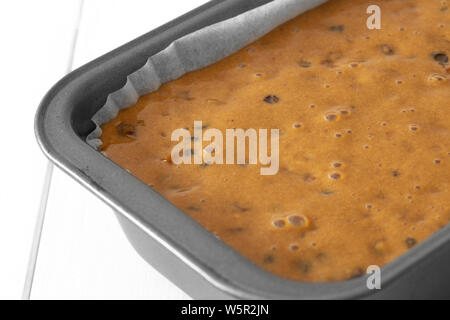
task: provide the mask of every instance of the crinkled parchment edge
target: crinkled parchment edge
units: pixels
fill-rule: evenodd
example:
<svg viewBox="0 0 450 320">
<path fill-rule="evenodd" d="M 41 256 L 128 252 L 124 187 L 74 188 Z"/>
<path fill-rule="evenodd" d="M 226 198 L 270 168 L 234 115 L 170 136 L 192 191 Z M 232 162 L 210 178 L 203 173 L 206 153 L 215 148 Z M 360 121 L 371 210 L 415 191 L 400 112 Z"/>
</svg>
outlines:
<svg viewBox="0 0 450 320">
<path fill-rule="evenodd" d="M 102 142 L 100 138 L 102 133 L 101 126 L 115 118 L 121 110 L 129 107 L 135 104 L 141 96 L 157 90 L 162 84 L 178 78 L 184 74 L 210 65 L 236 52 L 271 31 L 276 27 L 306 11 L 326 2 L 326 0 L 274 0 L 274 1 L 229 19 L 198 30 L 174 41 L 165 49 L 150 57 L 144 66 L 128 76 L 126 83 L 122 88 L 108 95 L 106 102 L 92 118 L 96 126 L 95 130 L 88 135 L 86 139 L 87 143 L 96 149 L 100 148 Z"/>
</svg>

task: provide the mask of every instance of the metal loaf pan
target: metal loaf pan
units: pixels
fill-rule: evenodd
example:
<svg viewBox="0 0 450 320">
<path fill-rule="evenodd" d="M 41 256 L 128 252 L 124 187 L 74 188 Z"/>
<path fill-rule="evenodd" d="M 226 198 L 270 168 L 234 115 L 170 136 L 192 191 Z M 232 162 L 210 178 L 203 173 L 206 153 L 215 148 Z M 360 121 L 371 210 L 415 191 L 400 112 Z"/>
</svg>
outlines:
<svg viewBox="0 0 450 320">
<path fill-rule="evenodd" d="M 140 255 L 170 280 L 194 298 L 307 299 L 413 298 L 450 298 L 450 225 L 444 228 L 419 245 L 381 269 L 382 290 L 367 290 L 365 277 L 334 283 L 305 283 L 284 279 L 261 269 L 222 242 L 160 195 L 87 144 L 84 138 L 95 128 L 90 118 L 104 103 L 108 94 L 122 87 L 127 75 L 144 65 L 148 57 L 162 50 L 177 38 L 206 26 L 234 16 L 264 3 L 269 0 L 218 0 L 210 2 L 155 30 L 144 35 L 72 72 L 57 83 L 46 95 L 40 105 L 36 115 L 35 128 L 38 141 L 47 157 L 107 204 L 114 210 L 129 239 Z"/>
</svg>

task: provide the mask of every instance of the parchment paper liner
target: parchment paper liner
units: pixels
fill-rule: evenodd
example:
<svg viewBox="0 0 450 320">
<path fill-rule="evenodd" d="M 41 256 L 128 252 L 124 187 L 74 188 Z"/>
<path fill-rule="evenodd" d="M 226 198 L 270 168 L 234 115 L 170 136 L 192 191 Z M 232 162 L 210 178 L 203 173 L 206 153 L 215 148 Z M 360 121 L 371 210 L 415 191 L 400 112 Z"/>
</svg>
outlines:
<svg viewBox="0 0 450 320">
<path fill-rule="evenodd" d="M 173 42 L 165 49 L 150 57 L 145 65 L 127 77 L 126 84 L 120 89 L 108 95 L 106 102 L 93 117 L 92 121 L 96 124 L 96 129 L 86 137 L 87 143 L 97 150 L 102 144 L 100 138 L 102 131 L 100 126 L 115 118 L 120 110 L 134 105 L 141 96 L 157 90 L 162 84 L 178 78 L 186 73 L 208 66 L 234 53 L 263 36 L 278 26 L 302 13 L 315 7 L 328 0 L 274 0 L 274 1 L 224 21 L 209 26 L 187 35 Z"/>
</svg>

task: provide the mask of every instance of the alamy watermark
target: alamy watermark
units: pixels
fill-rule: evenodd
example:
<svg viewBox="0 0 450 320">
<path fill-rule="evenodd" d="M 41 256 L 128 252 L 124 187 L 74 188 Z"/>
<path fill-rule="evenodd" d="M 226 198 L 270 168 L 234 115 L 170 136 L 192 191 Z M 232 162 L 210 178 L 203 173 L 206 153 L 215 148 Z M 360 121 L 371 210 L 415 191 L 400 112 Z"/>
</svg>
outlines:
<svg viewBox="0 0 450 320">
<path fill-rule="evenodd" d="M 379 6 L 377 5 L 371 5 L 367 7 L 366 12 L 366 13 L 371 15 L 366 19 L 366 25 L 369 30 L 377 29 L 377 30 L 381 29 L 381 10 Z"/>
<path fill-rule="evenodd" d="M 366 284 L 367 288 L 370 290 L 378 289 L 379 291 L 381 288 L 381 270 L 379 266 L 375 265 L 371 265 L 367 267 L 366 272 L 366 273 L 371 275 L 367 277 Z"/>
<path fill-rule="evenodd" d="M 182 128 L 177 129 L 172 132 L 171 141 L 179 141 L 172 150 L 171 155 L 171 161 L 175 164 L 205 164 L 209 165 L 214 164 L 249 164 L 254 165 L 261 164 L 260 175 L 274 175 L 278 172 L 279 166 L 279 129 L 270 129 L 270 137 L 269 134 L 269 129 L 245 129 L 237 128 L 225 130 L 225 142 L 223 132 L 214 128 L 210 128 L 205 131 L 201 121 L 194 121 L 193 137 L 188 129 Z M 203 146 L 204 142 L 209 143 L 206 147 Z M 270 138 L 270 149 L 268 144 Z"/>
</svg>

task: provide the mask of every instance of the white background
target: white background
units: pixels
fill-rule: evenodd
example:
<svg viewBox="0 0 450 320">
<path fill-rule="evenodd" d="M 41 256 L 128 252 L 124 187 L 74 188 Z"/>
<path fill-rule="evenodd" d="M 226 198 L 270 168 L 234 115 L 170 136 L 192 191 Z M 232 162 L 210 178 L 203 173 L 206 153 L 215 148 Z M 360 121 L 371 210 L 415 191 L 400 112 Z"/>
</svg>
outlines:
<svg viewBox="0 0 450 320">
<path fill-rule="evenodd" d="M 39 102 L 48 89 L 69 70 L 77 67 L 149 31 L 208 1 L 205 0 L 39 0 L 15 0 L 2 2 L 0 14 L 0 37 L 1 41 L 0 60 L 0 83 L 2 104 L 0 130 L 2 137 L 0 164 L 2 171 L 0 189 L 0 299 L 21 299 L 23 292 L 33 238 L 46 172 L 47 162 L 35 140 L 33 128 L 34 115 Z M 40 246 L 37 256 L 33 281 L 30 290 L 31 299 L 182 299 L 190 298 L 160 275 L 138 256 L 127 241 L 110 209 L 58 169 L 53 169 Z"/>
</svg>

